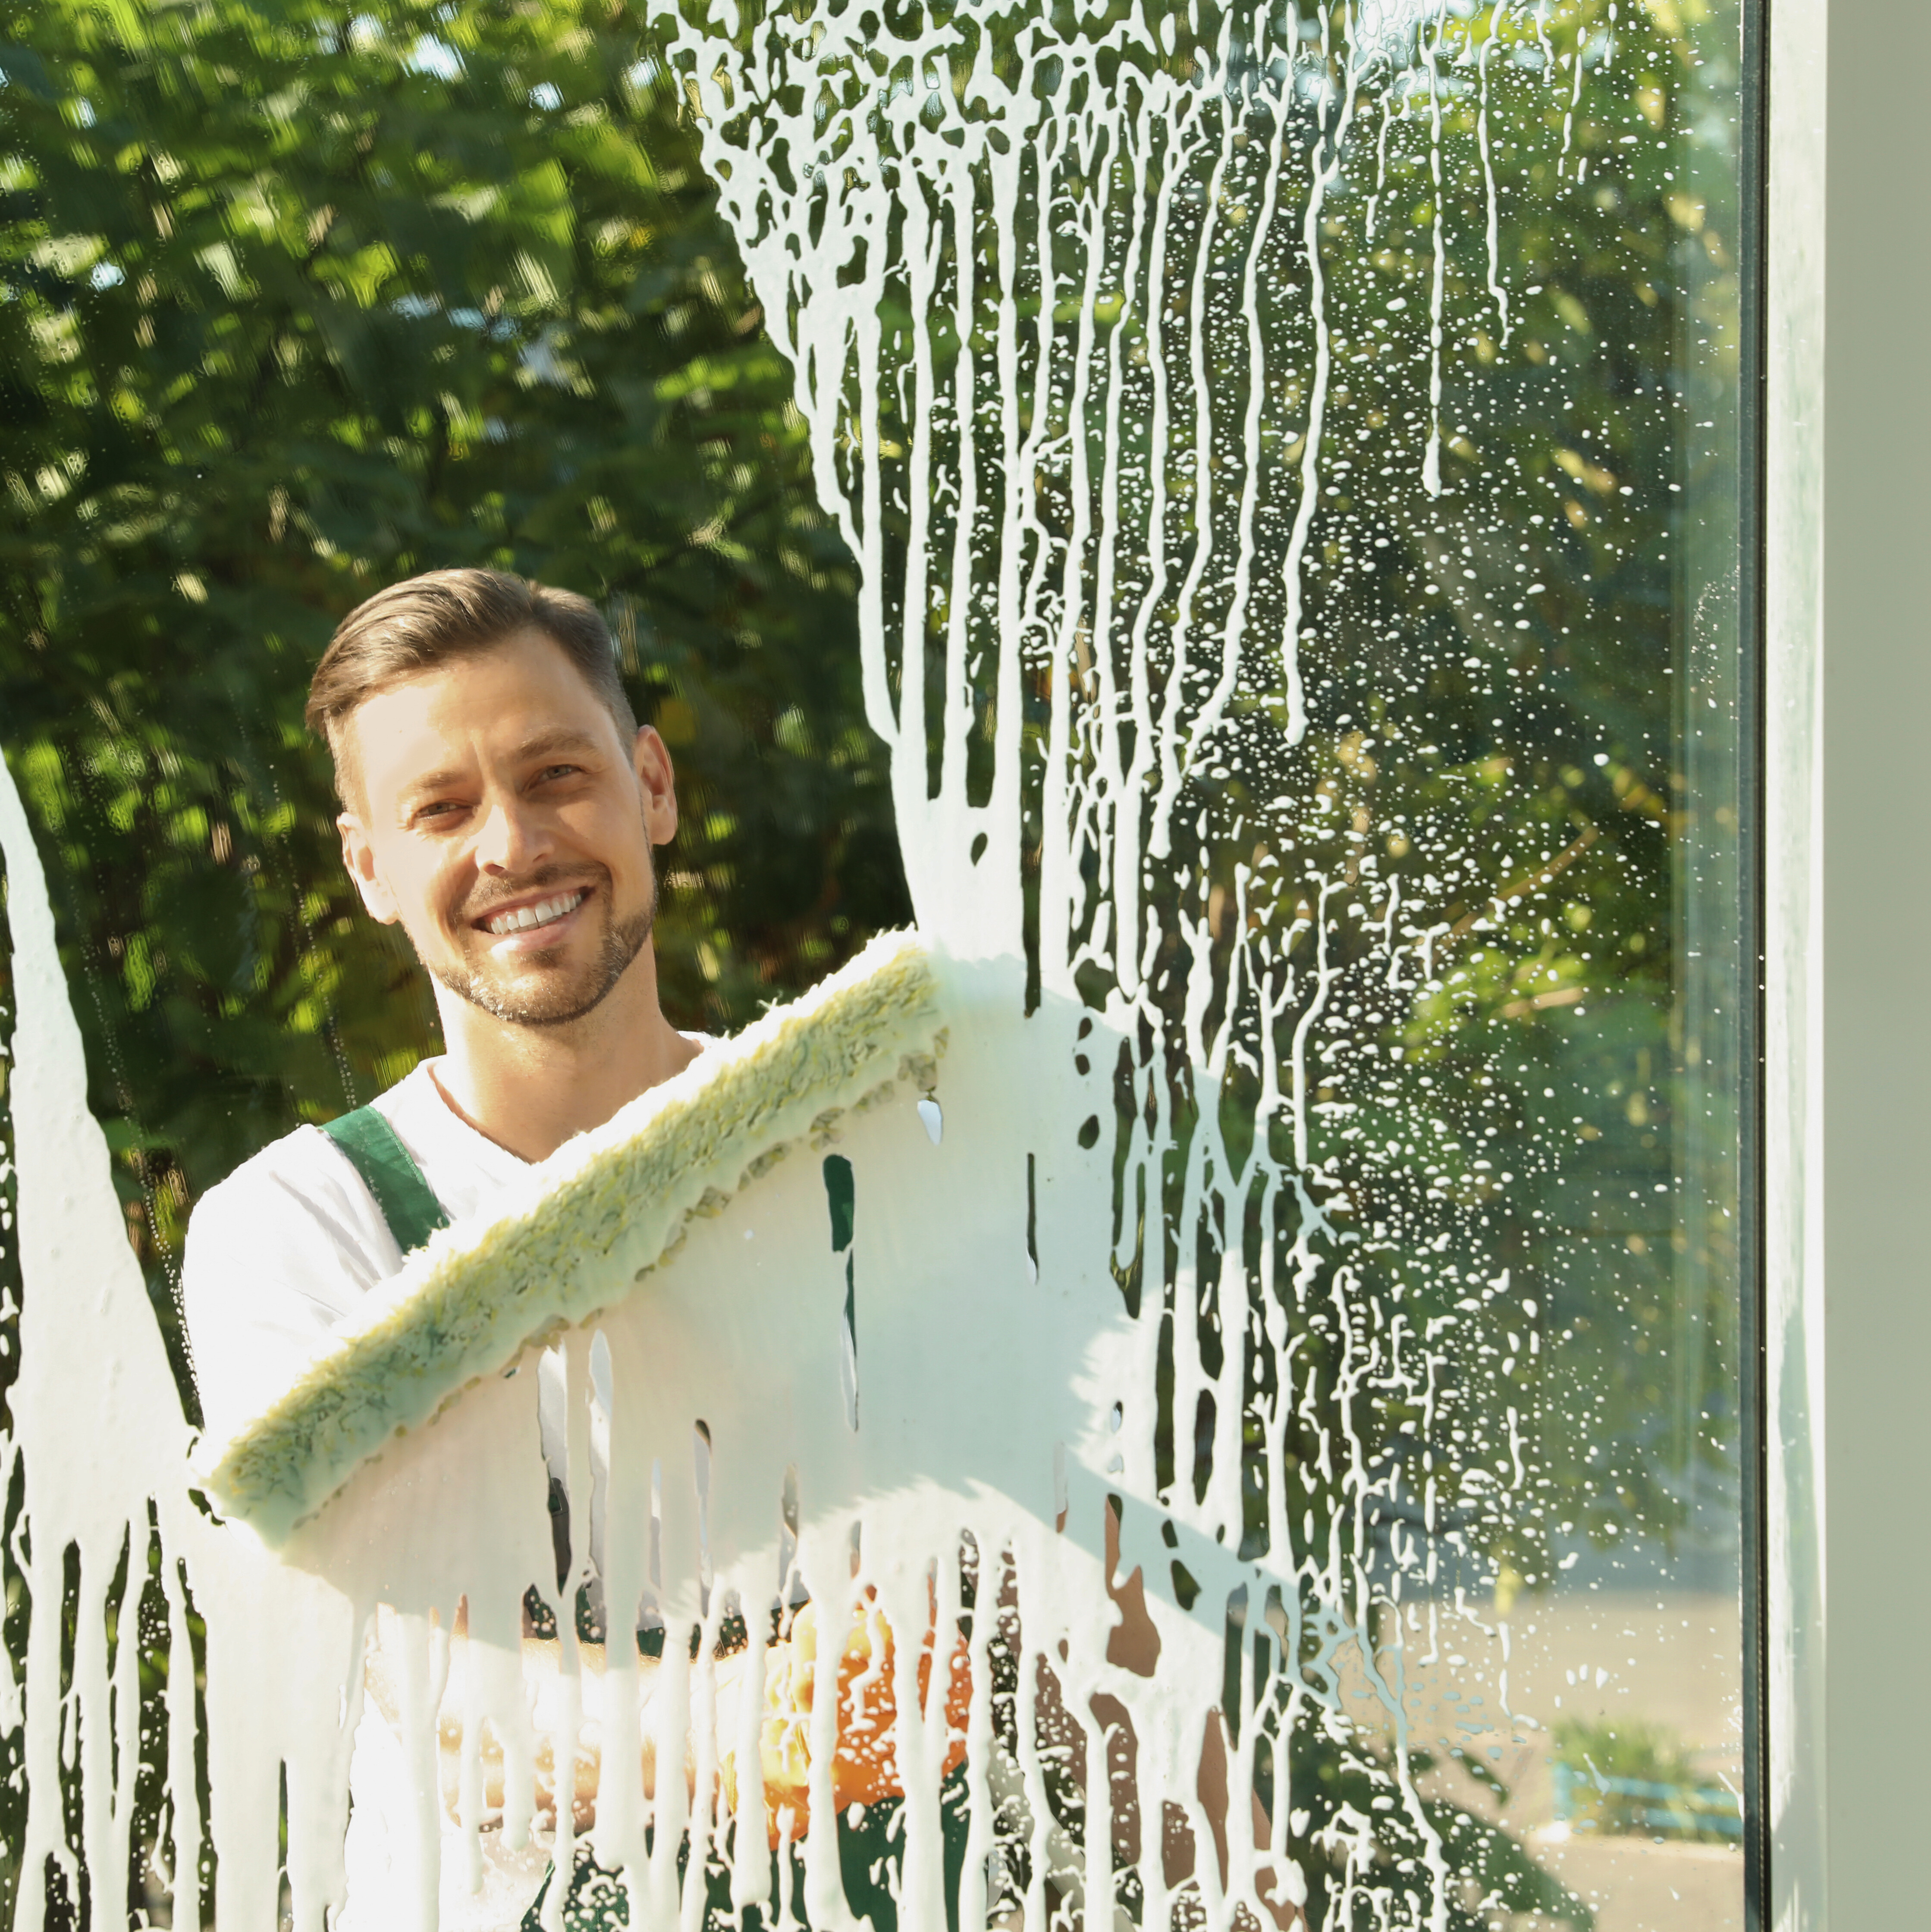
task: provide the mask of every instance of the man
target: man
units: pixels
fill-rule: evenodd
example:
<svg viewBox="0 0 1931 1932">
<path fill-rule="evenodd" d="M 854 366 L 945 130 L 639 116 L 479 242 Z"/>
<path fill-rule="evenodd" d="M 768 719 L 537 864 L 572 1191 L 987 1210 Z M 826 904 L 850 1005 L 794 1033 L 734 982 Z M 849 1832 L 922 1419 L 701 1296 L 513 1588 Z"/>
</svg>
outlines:
<svg viewBox="0 0 1931 1932">
<path fill-rule="evenodd" d="M 652 935 L 657 894 L 652 852 L 677 829 L 671 761 L 656 732 L 635 722 L 600 616 L 587 599 L 491 571 L 430 572 L 380 592 L 345 619 L 315 671 L 307 714 L 335 758 L 343 860 L 371 916 L 403 928 L 431 978 L 446 1050 L 343 1121 L 301 1128 L 259 1153 L 205 1196 L 192 1218 L 182 1277 L 185 1306 L 209 1436 L 221 1439 L 287 1388 L 338 1324 L 437 1226 L 488 1210 L 527 1167 L 689 1064 L 705 1042 L 677 1031 L 662 1015 Z M 356 1834 L 380 1833 L 399 1769 L 378 1721 L 357 1737 Z M 504 1896 L 458 1910 L 467 1923 L 516 1924 L 542 1871 L 542 1860 L 491 1865 L 491 1884 Z M 562 1387 L 554 1362 L 541 1368 L 545 1454 L 561 1476 Z M 359 1912 L 371 1918 L 366 1875 Z"/>
<path fill-rule="evenodd" d="M 431 978 L 446 1048 L 376 1100 L 362 1142 L 305 1126 L 267 1148 L 208 1194 L 193 1217 L 182 1287 L 209 1435 L 224 1436 L 286 1386 L 362 1295 L 401 1266 L 403 1248 L 367 1178 L 390 1130 L 446 1216 L 459 1220 L 490 1207 L 520 1172 L 690 1063 L 703 1042 L 677 1032 L 661 1012 L 652 932 L 657 895 L 651 848 L 671 839 L 678 824 L 670 757 L 656 731 L 635 722 L 600 616 L 587 599 L 489 571 L 428 573 L 380 592 L 345 619 L 315 672 L 307 716 L 326 736 L 336 764 L 343 859 L 371 916 L 402 927 Z"/>
</svg>

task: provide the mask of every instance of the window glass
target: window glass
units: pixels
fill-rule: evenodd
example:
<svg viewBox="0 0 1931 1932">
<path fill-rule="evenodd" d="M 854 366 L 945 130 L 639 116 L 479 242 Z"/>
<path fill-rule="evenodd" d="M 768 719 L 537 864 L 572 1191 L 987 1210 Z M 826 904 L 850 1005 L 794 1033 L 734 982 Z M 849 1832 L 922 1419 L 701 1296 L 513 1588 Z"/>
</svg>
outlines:
<svg viewBox="0 0 1931 1932">
<path fill-rule="evenodd" d="M 1745 1091 L 1739 397 L 1740 20 L 1719 0 L 1399 0 L 1348 5 L 726 9 L 715 17 L 458 4 L 437 8 L 210 8 L 140 20 L 48 4 L 5 52 L 4 750 L 19 1251 L 8 1262 L 6 1898 L 55 1924 L 103 1907 L 320 1922 L 323 1904 L 513 1926 L 548 1882 L 581 1924 L 619 1894 L 641 1922 L 836 1923 L 842 1906 L 886 1924 L 1740 1925 L 1743 1916 Z M 461 566 L 539 578 L 596 602 L 629 699 L 675 764 L 680 824 L 658 860 L 655 952 L 665 1013 L 690 1034 L 731 1035 L 842 969 L 881 980 L 877 936 L 914 922 L 938 1001 L 880 1079 L 754 1144 L 660 1228 L 641 1187 L 590 1234 L 542 1177 L 511 1199 L 572 1302 L 549 1480 L 537 1448 L 536 1353 L 323 1483 L 299 1535 L 223 1522 L 179 1293 L 186 1228 L 212 1187 L 282 1136 L 362 1106 L 444 1050 L 431 981 L 401 937 L 365 916 L 341 862 L 329 754 L 302 722 L 310 674 L 339 621 L 385 584 Z M 581 1774 L 574 1827 L 554 1771 L 581 1736 L 624 1772 Z"/>
</svg>

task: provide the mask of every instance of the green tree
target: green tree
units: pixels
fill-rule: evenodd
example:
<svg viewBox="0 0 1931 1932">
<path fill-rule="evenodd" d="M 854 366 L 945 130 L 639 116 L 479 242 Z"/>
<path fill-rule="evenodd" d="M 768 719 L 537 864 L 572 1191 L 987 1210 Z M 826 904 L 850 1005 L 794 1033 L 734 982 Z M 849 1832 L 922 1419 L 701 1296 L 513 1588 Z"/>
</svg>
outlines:
<svg viewBox="0 0 1931 1932">
<path fill-rule="evenodd" d="M 308 674 L 338 618 L 382 584 L 426 567 L 487 563 L 583 590 L 606 606 L 634 697 L 679 760 L 685 828 L 669 853 L 660 932 L 668 1006 L 683 1024 L 727 1028 L 815 978 L 907 911 L 880 760 L 860 720 L 849 560 L 816 506 L 788 368 L 766 340 L 674 85 L 653 56 L 641 5 L 347 4 L 224 0 L 113 9 L 58 0 L 14 13 L 0 51 L 0 417 L 8 429 L 0 523 L 0 728 L 45 841 L 101 1116 L 119 1154 L 128 1219 L 165 1324 L 185 1216 L 200 1192 L 272 1137 L 368 1097 L 434 1048 L 434 1012 L 413 959 L 358 912 L 336 857 L 327 761 L 299 722 Z"/>
</svg>

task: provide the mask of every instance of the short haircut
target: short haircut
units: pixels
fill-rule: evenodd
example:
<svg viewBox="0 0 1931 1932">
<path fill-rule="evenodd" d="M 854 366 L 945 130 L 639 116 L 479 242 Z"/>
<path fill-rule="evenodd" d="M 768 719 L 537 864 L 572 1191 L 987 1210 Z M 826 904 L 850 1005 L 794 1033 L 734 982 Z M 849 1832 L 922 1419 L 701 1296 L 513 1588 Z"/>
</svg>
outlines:
<svg viewBox="0 0 1931 1932">
<path fill-rule="evenodd" d="M 582 596 L 500 572 L 476 567 L 428 572 L 392 585 L 359 604 L 340 624 L 314 674 L 305 712 L 307 723 L 326 739 L 334 760 L 338 794 L 348 804 L 344 725 L 358 706 L 376 694 L 416 674 L 458 658 L 481 653 L 525 631 L 536 630 L 560 648 L 610 714 L 626 746 L 636 734 L 637 722 L 620 675 L 609 630 L 594 603 Z"/>
</svg>

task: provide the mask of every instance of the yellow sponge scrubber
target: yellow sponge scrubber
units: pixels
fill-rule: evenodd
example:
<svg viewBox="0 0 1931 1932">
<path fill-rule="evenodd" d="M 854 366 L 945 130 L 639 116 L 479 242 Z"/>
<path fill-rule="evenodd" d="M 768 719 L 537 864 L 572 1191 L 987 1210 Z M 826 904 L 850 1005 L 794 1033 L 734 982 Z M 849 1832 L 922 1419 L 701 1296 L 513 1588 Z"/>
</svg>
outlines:
<svg viewBox="0 0 1931 1932">
<path fill-rule="evenodd" d="M 906 1085 L 929 1093 L 945 1043 L 933 962 L 916 934 L 882 934 L 845 968 L 794 1003 L 772 1011 L 533 1169 L 526 1191 L 500 1219 L 443 1229 L 374 1293 L 296 1382 L 261 1415 L 198 1459 L 208 1496 L 224 1514 L 247 1520 L 271 1546 L 278 1545 L 395 1435 L 425 1424 L 467 1385 L 506 1368 L 524 1348 L 611 1306 L 680 1242 L 688 1218 L 715 1210 L 801 1141 L 831 1131 L 842 1111 L 868 1108 Z"/>
</svg>

